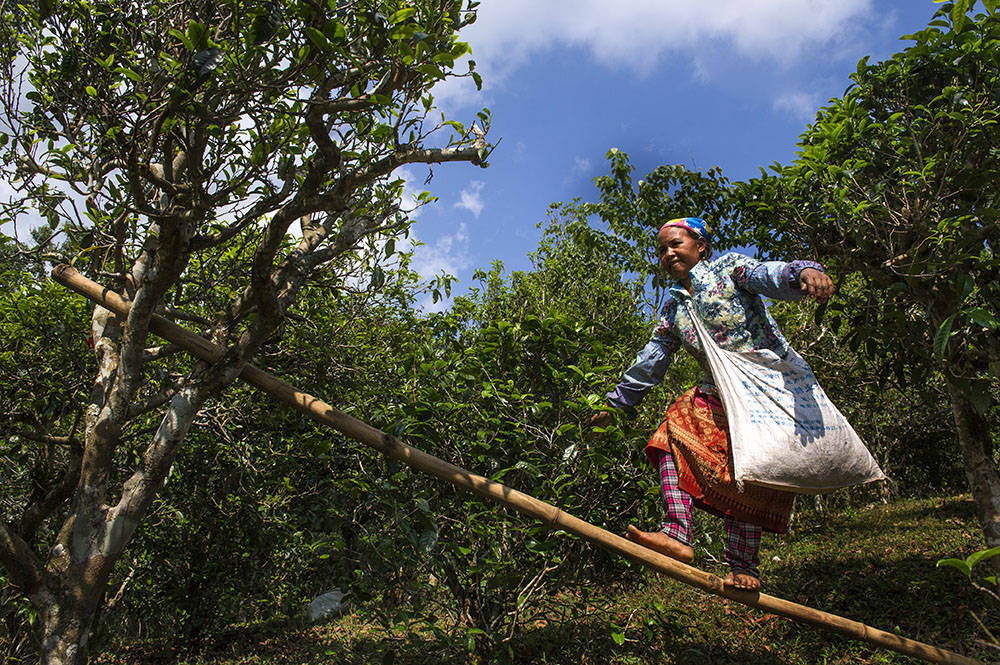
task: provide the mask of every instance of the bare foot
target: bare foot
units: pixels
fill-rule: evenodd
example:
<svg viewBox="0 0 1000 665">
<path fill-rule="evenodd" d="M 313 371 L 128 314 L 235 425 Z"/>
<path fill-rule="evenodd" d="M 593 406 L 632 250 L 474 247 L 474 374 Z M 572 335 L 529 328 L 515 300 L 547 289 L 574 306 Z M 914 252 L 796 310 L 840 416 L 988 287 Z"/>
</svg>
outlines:
<svg viewBox="0 0 1000 665">
<path fill-rule="evenodd" d="M 758 591 L 761 586 L 760 579 L 749 574 L 741 573 L 736 573 L 730 572 L 724 580 L 724 586 L 745 591 Z"/>
<path fill-rule="evenodd" d="M 644 532 L 629 524 L 626 537 L 630 540 L 667 556 L 685 563 L 690 563 L 693 558 L 693 548 L 673 538 L 662 532 Z"/>
</svg>

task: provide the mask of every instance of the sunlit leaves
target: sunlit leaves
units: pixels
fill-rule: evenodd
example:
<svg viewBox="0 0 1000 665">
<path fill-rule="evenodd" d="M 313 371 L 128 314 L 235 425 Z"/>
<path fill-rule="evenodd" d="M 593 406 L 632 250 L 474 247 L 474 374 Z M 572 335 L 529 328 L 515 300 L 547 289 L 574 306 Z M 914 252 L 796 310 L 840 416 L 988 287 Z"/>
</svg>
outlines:
<svg viewBox="0 0 1000 665">
<path fill-rule="evenodd" d="M 997 196 L 994 184 L 1000 172 L 1000 163 L 993 149 L 1000 139 L 995 94 L 1000 78 L 997 66 L 1000 22 L 988 15 L 971 16 L 972 2 L 945 3 L 929 28 L 909 36 L 914 44 L 881 63 L 862 60 L 852 77 L 854 84 L 843 98 L 832 100 L 800 139 L 798 157 L 793 165 L 776 168 L 777 177 L 764 176 L 746 186 L 747 216 L 764 229 L 771 219 L 775 225 L 759 237 L 758 246 L 783 246 L 788 251 L 816 251 L 820 259 L 847 271 L 859 271 L 875 293 L 887 289 L 885 297 L 845 293 L 846 308 L 859 313 L 852 327 L 861 351 L 869 348 L 859 340 L 879 338 L 886 343 L 873 345 L 869 357 L 877 365 L 895 356 L 914 371 L 943 361 L 953 372 L 983 371 L 1000 352 L 1000 341 L 995 336 L 999 239 L 994 221 Z M 891 308 L 877 305 L 891 299 Z"/>
<path fill-rule="evenodd" d="M 1000 555 L 1000 547 L 994 547 L 988 549 L 975 552 L 964 559 L 948 558 L 937 561 L 936 567 L 950 567 L 956 569 L 971 580 L 973 567 L 980 562 L 996 556 Z"/>
<path fill-rule="evenodd" d="M 603 406 L 603 394 L 634 350 L 616 342 L 628 338 L 641 345 L 649 330 L 635 309 L 636 285 L 621 278 L 620 266 L 585 236 L 568 233 L 563 221 L 554 218 L 535 257 L 533 271 L 506 276 L 500 266 L 478 273 L 479 283 L 471 295 L 457 298 L 450 313 L 429 318 L 407 338 L 398 373 L 411 386 L 396 411 L 403 420 L 399 428 L 418 445 L 439 451 L 438 455 L 600 523 L 614 518 L 624 492 L 637 497 L 650 488 L 634 480 L 643 467 L 627 463 L 635 455 L 621 426 L 607 427 L 599 441 L 585 424 L 593 410 Z M 428 500 L 434 513 L 447 512 L 437 543 L 430 567 L 454 603 L 471 602 L 475 650 L 494 650 L 515 626 L 508 611 L 515 603 L 547 604 L 546 596 L 530 597 L 530 579 L 548 567 L 538 583 L 568 585 L 579 565 L 572 555 L 579 543 L 549 534 L 475 498 L 435 494 Z M 468 594 L 469 589 L 489 589 L 488 595 Z"/>
</svg>

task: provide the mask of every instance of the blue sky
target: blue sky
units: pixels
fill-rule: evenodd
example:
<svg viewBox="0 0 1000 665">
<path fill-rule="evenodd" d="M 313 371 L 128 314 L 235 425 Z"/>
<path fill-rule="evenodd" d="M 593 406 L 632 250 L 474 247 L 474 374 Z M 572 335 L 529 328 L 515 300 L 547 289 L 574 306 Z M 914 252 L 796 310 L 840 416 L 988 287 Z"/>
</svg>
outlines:
<svg viewBox="0 0 1000 665">
<path fill-rule="evenodd" d="M 413 192 L 427 188 L 440 200 L 420 210 L 413 234 L 425 244 L 416 251 L 414 265 L 425 276 L 444 270 L 459 277 L 459 292 L 471 285 L 472 272 L 498 258 L 511 270 L 529 268 L 527 253 L 536 248 L 541 221 L 550 202 L 596 198 L 592 179 L 606 172 L 605 153 L 614 146 L 630 155 L 639 177 L 663 163 L 705 168 L 719 165 L 730 180 L 751 177 L 762 166 L 793 159 L 796 139 L 826 100 L 843 95 L 859 59 L 866 55 L 878 61 L 908 45 L 898 37 L 925 28 L 937 7 L 931 0 L 719 0 L 704 3 L 646 0 L 613 3 L 597 0 L 483 0 L 477 22 L 463 32 L 485 81 L 478 94 L 470 81 L 450 82 L 435 93 L 445 113 L 467 124 L 484 105 L 493 113 L 490 141 L 502 139 L 486 170 L 460 163 L 437 166 L 426 188 L 427 168 L 412 167 L 402 172 Z"/>
<path fill-rule="evenodd" d="M 427 186 L 427 167 L 410 166 L 395 173 L 407 180 L 408 196 L 428 188 L 439 200 L 419 209 L 412 236 L 422 242 L 412 264 L 427 279 L 442 271 L 458 277 L 457 293 L 472 285 L 472 273 L 499 258 L 509 271 L 531 267 L 527 255 L 536 248 L 542 221 L 551 202 L 596 198 L 593 179 L 607 171 L 605 155 L 613 147 L 629 154 L 639 177 L 663 164 L 683 164 L 692 168 L 720 167 L 731 180 L 752 177 L 760 167 L 793 159 L 796 139 L 827 100 L 843 94 L 860 58 L 882 59 L 908 45 L 898 37 L 924 28 L 938 6 L 931 0 L 627 0 L 482 0 L 477 21 L 460 35 L 470 45 L 485 86 L 478 92 L 470 79 L 449 80 L 433 91 L 446 115 L 469 125 L 484 106 L 492 110 L 491 142 L 500 141 L 486 170 L 462 163 L 437 165 Z M 440 309 L 448 304 L 426 301 L 425 309 Z"/>
</svg>

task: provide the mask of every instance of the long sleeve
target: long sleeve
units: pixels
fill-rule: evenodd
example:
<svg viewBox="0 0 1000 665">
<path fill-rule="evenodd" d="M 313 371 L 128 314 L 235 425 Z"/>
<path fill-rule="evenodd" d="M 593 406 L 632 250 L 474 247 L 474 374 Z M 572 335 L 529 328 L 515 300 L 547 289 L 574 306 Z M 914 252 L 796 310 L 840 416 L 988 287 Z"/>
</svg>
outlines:
<svg viewBox="0 0 1000 665">
<path fill-rule="evenodd" d="M 662 381 L 665 371 L 669 366 L 673 355 L 680 347 L 679 341 L 670 337 L 654 335 L 637 356 L 635 363 L 628 369 L 615 389 L 607 394 L 607 401 L 609 405 L 629 411 L 633 410 L 642 400 L 650 389 Z"/>
<path fill-rule="evenodd" d="M 799 260 L 788 262 L 773 261 L 760 262 L 748 257 L 740 257 L 746 259 L 733 272 L 732 276 L 735 283 L 747 291 L 770 298 L 782 300 L 797 300 L 803 297 L 799 276 L 802 270 L 810 268 L 823 272 L 823 266 L 815 261 Z"/>
</svg>

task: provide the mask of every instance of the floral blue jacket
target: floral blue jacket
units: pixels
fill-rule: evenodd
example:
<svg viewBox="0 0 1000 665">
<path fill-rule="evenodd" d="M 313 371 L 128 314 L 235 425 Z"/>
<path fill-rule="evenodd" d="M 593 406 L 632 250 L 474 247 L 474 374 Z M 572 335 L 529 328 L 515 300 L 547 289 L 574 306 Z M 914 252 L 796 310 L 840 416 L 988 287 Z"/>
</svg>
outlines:
<svg viewBox="0 0 1000 665">
<path fill-rule="evenodd" d="M 784 300 L 797 300 L 803 296 L 798 274 L 805 268 L 823 269 L 821 265 L 813 261 L 761 262 L 746 255 L 731 253 L 712 261 L 700 261 L 690 271 L 693 294 L 689 294 L 679 283 L 672 284 L 660 313 L 661 317 L 650 340 L 639 353 L 634 364 L 607 398 L 609 405 L 629 410 L 639 404 L 649 390 L 661 381 L 674 353 L 683 347 L 697 359 L 704 371 L 701 389 L 714 394 L 715 387 L 691 319 L 682 303 L 689 302 L 719 347 L 734 352 L 769 349 L 784 357 L 789 349 L 788 343 L 763 303 L 761 296 Z"/>
</svg>

